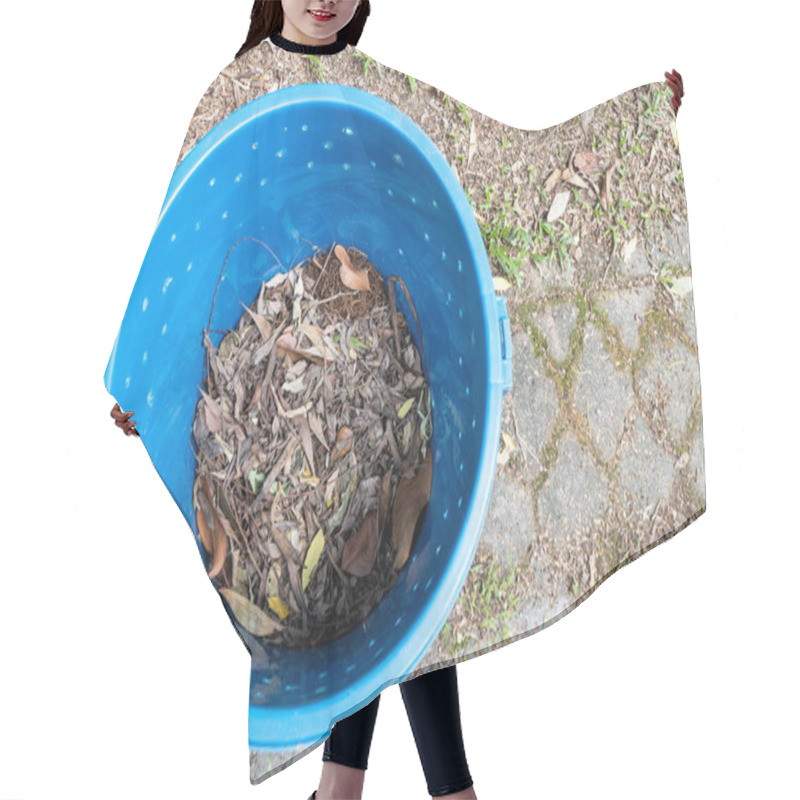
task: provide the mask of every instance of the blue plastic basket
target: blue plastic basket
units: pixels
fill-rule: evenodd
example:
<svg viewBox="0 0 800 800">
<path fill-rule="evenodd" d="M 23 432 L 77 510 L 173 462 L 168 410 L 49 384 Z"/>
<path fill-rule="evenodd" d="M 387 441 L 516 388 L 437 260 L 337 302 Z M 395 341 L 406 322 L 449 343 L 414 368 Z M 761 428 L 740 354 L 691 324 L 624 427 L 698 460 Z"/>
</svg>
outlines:
<svg viewBox="0 0 800 800">
<path fill-rule="evenodd" d="M 445 623 L 470 569 L 487 511 L 496 467 L 503 394 L 511 388 L 511 337 L 504 298 L 495 294 L 484 243 L 465 193 L 441 152 L 420 128 L 393 105 L 369 93 L 336 84 L 305 84 L 274 91 L 231 113 L 193 148 L 175 171 L 105 373 L 105 386 L 125 410 L 134 410 L 141 439 L 166 486 L 198 538 L 191 494 L 196 461 L 189 441 L 203 367 L 202 337 L 225 256 L 234 242 L 248 235 L 269 244 L 282 266 L 258 243 L 244 240 L 230 254 L 214 305 L 212 328 L 231 329 L 266 279 L 313 254 L 313 244 L 327 249 L 334 241 L 361 249 L 382 274 L 402 276 L 411 294 L 423 332 L 433 415 L 433 479 L 430 503 L 415 551 L 389 592 L 362 625 L 336 641 L 312 650 L 290 650 L 267 645 L 253 658 L 248 739 L 252 748 L 282 749 L 317 742 L 329 733 L 331 722 L 348 715 L 412 671 Z M 421 353 L 419 334 L 402 291 L 395 289 L 397 304 Z"/>
</svg>

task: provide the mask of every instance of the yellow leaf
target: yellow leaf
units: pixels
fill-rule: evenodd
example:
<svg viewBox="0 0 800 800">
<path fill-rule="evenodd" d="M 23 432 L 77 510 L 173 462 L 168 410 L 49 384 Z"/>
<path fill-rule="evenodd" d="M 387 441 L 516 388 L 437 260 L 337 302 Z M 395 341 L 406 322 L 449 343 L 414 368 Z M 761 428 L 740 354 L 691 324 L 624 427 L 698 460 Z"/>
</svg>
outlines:
<svg viewBox="0 0 800 800">
<path fill-rule="evenodd" d="M 511 436 L 507 433 L 503 431 L 502 436 L 507 448 L 508 448 L 510 453 L 516 450 L 516 447 Z"/>
<path fill-rule="evenodd" d="M 405 401 L 398 412 L 398 417 L 403 420 L 413 405 L 415 398 L 413 397 Z"/>
<path fill-rule="evenodd" d="M 285 602 L 278 596 L 276 595 L 268 597 L 268 607 L 272 610 L 283 620 L 289 615 L 290 611 Z"/>
<path fill-rule="evenodd" d="M 302 587 L 304 591 L 307 587 L 311 576 L 318 562 L 324 547 L 324 538 L 323 529 L 319 528 L 308 548 L 303 566 L 302 579 Z"/>
<path fill-rule="evenodd" d="M 502 277 L 493 277 L 494 288 L 496 292 L 503 292 L 511 287 L 511 283 L 506 279 Z"/>
</svg>

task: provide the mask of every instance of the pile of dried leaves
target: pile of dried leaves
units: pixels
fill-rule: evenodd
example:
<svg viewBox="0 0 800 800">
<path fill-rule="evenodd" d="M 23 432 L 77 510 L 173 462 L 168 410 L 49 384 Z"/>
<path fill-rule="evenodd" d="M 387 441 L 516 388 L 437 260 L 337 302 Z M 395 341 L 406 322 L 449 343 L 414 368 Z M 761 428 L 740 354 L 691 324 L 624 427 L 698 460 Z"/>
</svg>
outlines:
<svg viewBox="0 0 800 800">
<path fill-rule="evenodd" d="M 336 245 L 263 284 L 255 300 L 216 348 L 205 331 L 206 368 L 192 429 L 198 455 L 193 497 L 201 542 L 208 555 L 209 573 L 237 620 L 251 633 L 287 647 L 315 646 L 340 637 L 361 622 L 382 599 L 413 551 L 429 501 L 432 476 L 430 389 L 404 315 L 395 309 L 394 286 L 400 283 L 416 319 L 413 303 L 403 280 L 391 275 L 387 282 L 360 251 Z"/>
</svg>

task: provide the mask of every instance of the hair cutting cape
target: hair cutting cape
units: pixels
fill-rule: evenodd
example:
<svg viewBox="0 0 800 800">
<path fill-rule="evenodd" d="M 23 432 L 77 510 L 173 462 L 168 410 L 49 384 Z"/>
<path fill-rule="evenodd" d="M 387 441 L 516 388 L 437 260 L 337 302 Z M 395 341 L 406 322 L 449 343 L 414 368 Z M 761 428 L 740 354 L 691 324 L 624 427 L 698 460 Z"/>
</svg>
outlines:
<svg viewBox="0 0 800 800">
<path fill-rule="evenodd" d="M 540 631 L 573 610 L 615 571 L 679 532 L 706 510 L 701 401 L 684 179 L 667 83 L 645 84 L 547 129 L 529 131 L 506 125 L 348 45 L 339 53 L 313 56 L 289 51 L 266 39 L 223 69 L 204 94 L 191 120 L 153 235 L 108 361 L 104 384 L 123 409 L 134 411 L 143 445 L 191 529 L 204 568 L 252 659 L 249 710 L 250 782 L 263 781 L 323 744 L 334 722 L 355 712 L 392 684 L 472 658 Z M 377 428 L 357 427 L 361 396 L 352 388 L 350 416 L 336 420 L 308 389 L 331 366 L 318 357 L 324 344 L 340 370 L 365 355 L 374 342 L 326 343 L 299 334 L 309 305 L 294 281 L 285 294 L 291 344 L 268 319 L 263 284 L 324 252 L 333 271 L 341 269 L 337 245 L 405 282 L 414 310 L 396 284 L 395 300 L 422 359 L 431 399 L 427 413 L 415 392 L 401 393 Z M 366 436 L 385 461 L 409 446 L 403 426 L 417 414 L 416 425 L 431 431 L 432 480 L 408 557 L 387 585 L 375 586 L 376 575 L 342 567 L 345 545 L 380 502 L 384 475 L 362 474 L 341 438 Z M 236 329 L 235 341 L 260 336 L 251 372 L 225 370 L 222 336 Z M 334 636 L 307 633 L 311 604 L 340 617 Z M 282 430 L 290 446 L 275 454 L 258 437 Z M 372 588 L 357 619 L 345 601 L 366 585 Z M 306 509 L 279 502 L 290 489 L 309 491 Z M 366 487 L 357 519 L 345 512 L 355 487 Z M 198 490 L 199 453 L 216 469 Z M 213 399 L 208 384 L 208 349 L 216 350 Z M 395 544 L 382 524 L 381 553 L 391 558 Z M 339 483 L 318 479 L 337 457 Z M 267 387 L 269 365 L 286 383 Z M 402 468 L 386 484 L 397 492 Z M 238 324 L 247 306 L 250 325 Z"/>
</svg>

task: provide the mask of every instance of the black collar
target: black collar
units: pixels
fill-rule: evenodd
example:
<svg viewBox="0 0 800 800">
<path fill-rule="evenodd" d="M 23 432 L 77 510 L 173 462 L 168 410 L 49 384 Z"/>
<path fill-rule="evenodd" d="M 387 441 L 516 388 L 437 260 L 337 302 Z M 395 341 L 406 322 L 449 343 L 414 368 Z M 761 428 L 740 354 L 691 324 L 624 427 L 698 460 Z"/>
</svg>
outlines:
<svg viewBox="0 0 800 800">
<path fill-rule="evenodd" d="M 276 31 L 268 38 L 277 46 L 288 51 L 305 54 L 334 54 L 340 52 L 346 48 L 348 43 L 341 30 L 339 30 L 336 42 L 320 45 L 310 45 L 297 43 L 282 36 L 280 32 Z"/>
</svg>

